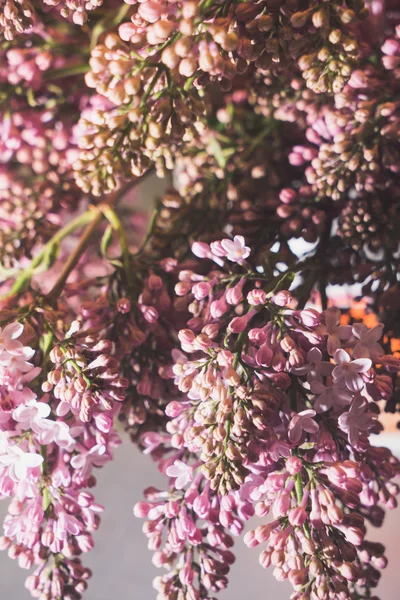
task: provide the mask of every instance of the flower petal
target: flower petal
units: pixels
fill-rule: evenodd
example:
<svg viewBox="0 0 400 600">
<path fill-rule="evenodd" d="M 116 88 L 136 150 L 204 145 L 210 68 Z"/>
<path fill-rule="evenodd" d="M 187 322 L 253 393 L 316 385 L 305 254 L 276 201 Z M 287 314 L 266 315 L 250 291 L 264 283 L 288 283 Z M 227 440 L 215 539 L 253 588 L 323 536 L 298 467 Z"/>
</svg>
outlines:
<svg viewBox="0 0 400 600">
<path fill-rule="evenodd" d="M 328 331 L 333 329 L 338 323 L 340 319 L 341 314 L 340 310 L 336 307 L 329 307 L 325 312 L 325 323 L 327 327 Z"/>
<path fill-rule="evenodd" d="M 22 333 L 24 329 L 24 327 L 21 323 L 17 322 L 13 323 L 10 323 L 4 328 L 3 333 L 4 338 L 8 338 L 14 340 L 19 337 Z"/>
<path fill-rule="evenodd" d="M 354 372 L 348 371 L 345 376 L 345 381 L 346 385 L 351 391 L 356 392 L 361 392 L 364 387 L 364 383 L 361 377 L 358 373 Z"/>
<path fill-rule="evenodd" d="M 40 466 L 43 462 L 43 458 L 41 455 L 34 453 L 28 453 L 24 456 L 23 460 L 26 466 L 32 468 L 34 468 Z"/>
<path fill-rule="evenodd" d="M 351 370 L 358 373 L 364 373 L 368 371 L 372 366 L 372 361 L 368 358 L 359 358 L 351 362 Z"/>
<path fill-rule="evenodd" d="M 334 358 L 335 362 L 339 365 L 350 363 L 350 357 L 349 355 L 346 351 L 342 349 L 338 349 L 334 354 Z"/>
</svg>

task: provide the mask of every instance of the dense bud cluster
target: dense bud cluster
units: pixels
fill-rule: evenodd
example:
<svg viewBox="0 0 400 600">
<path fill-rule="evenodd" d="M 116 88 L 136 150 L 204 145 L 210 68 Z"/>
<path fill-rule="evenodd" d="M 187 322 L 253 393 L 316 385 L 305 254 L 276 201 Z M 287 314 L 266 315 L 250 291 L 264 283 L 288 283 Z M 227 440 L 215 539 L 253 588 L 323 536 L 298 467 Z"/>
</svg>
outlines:
<svg viewBox="0 0 400 600">
<path fill-rule="evenodd" d="M 352 3 L 352 10 L 342 2 L 334 2 L 330 9 L 318 0 L 309 10 L 297 12 L 297 2 L 282 2 L 272 3 L 261 1 L 247 3 L 215 2 L 178 2 L 166 0 L 161 2 L 128 2 L 135 7 L 130 21 L 119 26 L 119 34 L 108 34 L 103 43 L 94 48 L 89 62 L 91 69 L 86 78 L 87 85 L 112 102 L 111 106 L 106 103 L 101 114 L 97 112 L 83 117 L 82 128 L 81 158 L 76 164 L 78 184 L 88 192 L 92 188 L 95 195 L 113 190 L 117 183 L 115 174 L 126 179 L 129 175 L 128 164 L 134 175 L 142 174 L 154 161 L 161 171 L 172 168 L 174 154 L 179 147 L 194 136 L 193 124 L 204 115 L 207 97 L 212 93 L 212 84 L 217 82 L 222 91 L 232 90 L 235 78 L 254 70 L 262 72 L 275 64 L 284 69 L 290 64 L 301 72 L 309 87 L 316 92 L 341 91 L 353 72 L 351 63 L 358 56 L 356 39 L 346 31 L 350 23 L 364 14 L 363 1 Z M 320 48 L 316 54 L 305 54 L 311 48 Z"/>
<path fill-rule="evenodd" d="M 76 148 L 76 140 L 73 129 L 79 112 L 82 95 L 78 88 L 76 78 L 70 78 L 68 71 L 82 66 L 82 58 L 78 51 L 78 44 L 85 40 L 84 36 L 73 39 L 71 29 L 57 27 L 57 23 L 50 21 L 48 32 L 43 25 L 37 27 L 31 41 L 20 38 L 6 43 L 0 51 L 2 66 L 0 73 L 1 90 L 0 95 L 0 129 L 1 133 L 0 154 L 0 197 L 1 247 L 0 251 L 2 267 L 8 269 L 25 255 L 31 256 L 31 252 L 39 242 L 47 241 L 59 227 L 66 212 L 75 210 L 82 196 L 72 177 Z M 53 72 L 57 83 L 52 83 L 47 76 Z M 51 52 L 54 44 L 58 44 L 58 53 Z"/>
<path fill-rule="evenodd" d="M 356 250 L 360 250 L 366 243 L 372 252 L 377 252 L 387 245 L 390 246 L 393 235 L 393 231 L 397 226 L 399 216 L 398 212 L 400 207 L 398 202 L 392 197 L 396 195 L 396 190 L 389 190 L 385 193 L 381 194 L 382 198 L 370 194 L 352 199 L 343 208 L 339 217 L 339 233 L 345 241 Z"/>
<path fill-rule="evenodd" d="M 3 0 L 0 7 L 1 8 L 0 21 L 1 32 L 6 40 L 13 40 L 16 35 L 28 30 L 33 26 L 34 20 L 34 11 L 30 2 L 23 0 Z"/>
</svg>

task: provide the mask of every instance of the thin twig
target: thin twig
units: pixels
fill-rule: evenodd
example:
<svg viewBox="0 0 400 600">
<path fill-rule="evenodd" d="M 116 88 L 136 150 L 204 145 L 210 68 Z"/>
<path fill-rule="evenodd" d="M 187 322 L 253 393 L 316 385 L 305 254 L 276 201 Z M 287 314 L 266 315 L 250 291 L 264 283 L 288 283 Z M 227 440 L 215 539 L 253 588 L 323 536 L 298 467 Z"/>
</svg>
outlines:
<svg viewBox="0 0 400 600">
<path fill-rule="evenodd" d="M 96 230 L 103 218 L 103 214 L 100 208 L 96 208 L 97 214 L 91 223 L 86 227 L 80 240 L 74 251 L 72 253 L 68 258 L 62 269 L 60 274 L 55 284 L 51 290 L 47 295 L 47 299 L 51 303 L 58 298 L 65 285 L 66 282 L 70 274 L 76 266 L 87 248 Z"/>
<path fill-rule="evenodd" d="M 133 188 L 152 172 L 151 168 L 145 175 L 130 182 L 116 192 L 110 195 L 106 202 L 94 209 L 97 213 L 92 222 L 86 228 L 77 246 L 67 260 L 55 284 L 47 296 L 48 302 L 53 302 L 58 298 L 61 293 L 70 274 L 79 262 L 87 248 L 90 244 L 99 225 L 104 217 L 104 213 L 105 207 L 112 207 L 116 205 L 121 198 L 123 198 L 128 191 Z"/>
<path fill-rule="evenodd" d="M 84 213 L 75 218 L 57 232 L 45 245 L 37 256 L 31 261 L 30 265 L 19 274 L 10 290 L 5 296 L 11 296 L 21 292 L 28 283 L 34 274 L 35 270 L 41 265 L 46 256 L 55 245 L 61 242 L 64 238 L 75 230 L 91 221 L 94 217 L 93 210 L 90 208 Z"/>
</svg>

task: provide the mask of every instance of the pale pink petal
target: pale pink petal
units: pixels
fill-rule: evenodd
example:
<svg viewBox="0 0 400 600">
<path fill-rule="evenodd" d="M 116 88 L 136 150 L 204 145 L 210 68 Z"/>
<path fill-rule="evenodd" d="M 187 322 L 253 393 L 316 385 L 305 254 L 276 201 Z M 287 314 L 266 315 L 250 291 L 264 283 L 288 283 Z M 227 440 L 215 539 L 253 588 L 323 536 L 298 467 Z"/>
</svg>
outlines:
<svg viewBox="0 0 400 600">
<path fill-rule="evenodd" d="M 319 430 L 319 426 L 313 419 L 309 418 L 307 420 L 306 418 L 302 424 L 302 426 L 303 430 L 309 433 L 317 433 Z"/>
<path fill-rule="evenodd" d="M 384 326 L 383 324 L 378 324 L 373 328 L 369 330 L 366 336 L 367 341 L 369 342 L 367 343 L 376 342 L 382 337 Z"/>
<path fill-rule="evenodd" d="M 351 407 L 351 411 L 358 411 L 362 408 L 366 408 L 365 407 L 367 403 L 366 400 L 363 396 L 359 395 L 355 397 Z"/>
<path fill-rule="evenodd" d="M 65 401 L 61 401 L 56 410 L 56 414 L 61 417 L 65 416 L 69 412 L 71 408 L 71 404 L 70 403 Z"/>
<path fill-rule="evenodd" d="M 14 457 L 10 455 L 1 455 L 0 458 L 0 464 L 6 467 L 11 465 L 14 460 Z"/>
<path fill-rule="evenodd" d="M 238 245 L 242 247 L 245 247 L 245 239 L 244 237 L 240 235 L 236 235 L 235 237 L 234 235 L 234 242 Z"/>
<path fill-rule="evenodd" d="M 364 383 L 361 377 L 358 373 L 354 372 L 348 371 L 345 376 L 345 381 L 347 386 L 351 391 L 356 392 L 362 391 L 363 387 L 364 387 Z"/>
<path fill-rule="evenodd" d="M 325 385 L 318 381 L 312 381 L 310 384 L 310 388 L 312 393 L 316 394 L 320 394 L 324 392 L 327 389 Z"/>
<path fill-rule="evenodd" d="M 372 361 L 368 358 L 359 358 L 351 362 L 350 369 L 355 372 L 360 373 L 364 373 L 368 371 L 372 366 Z"/>
<path fill-rule="evenodd" d="M 20 341 L 18 340 L 8 340 L 7 343 L 6 348 L 7 346 L 7 351 L 11 353 L 19 353 L 22 347 L 23 347 Z"/>
<path fill-rule="evenodd" d="M 352 352 L 353 359 L 360 359 L 369 358 L 370 354 L 370 349 L 361 342 L 358 342 Z"/>
<path fill-rule="evenodd" d="M 235 244 L 232 240 L 226 239 L 225 239 L 221 241 L 221 244 L 224 250 L 228 253 L 234 253 L 236 249 L 236 245 Z"/>
<path fill-rule="evenodd" d="M 322 359 L 322 354 L 320 350 L 319 349 L 314 347 L 308 352 L 307 357 L 307 361 L 313 363 L 317 363 L 321 361 Z"/>
<path fill-rule="evenodd" d="M 339 349 L 334 353 L 334 358 L 335 362 L 339 365 L 346 364 L 350 362 L 350 357 L 348 353 L 344 350 L 343 349 Z"/>
<path fill-rule="evenodd" d="M 23 460 L 27 467 L 34 468 L 40 466 L 43 462 L 43 458 L 41 455 L 32 453 L 27 453 L 29 454 L 25 454 L 22 460 Z"/>
<path fill-rule="evenodd" d="M 26 479 L 27 475 L 27 466 L 24 460 L 18 460 L 14 462 L 13 463 L 10 468 L 10 475 L 14 480 L 14 478 L 19 481 L 23 481 Z"/>
<path fill-rule="evenodd" d="M 73 468 L 78 469 L 83 468 L 86 463 L 86 459 L 85 455 L 80 454 L 75 456 L 71 459 L 70 463 Z"/>
<path fill-rule="evenodd" d="M 333 329 L 338 323 L 340 319 L 341 313 L 339 309 L 335 307 L 331 307 L 325 311 L 325 321 L 328 331 Z"/>
<path fill-rule="evenodd" d="M 345 340 L 349 339 L 352 334 L 352 330 L 350 326 L 344 325 L 342 326 L 338 326 L 336 329 L 336 333 L 339 337 L 341 340 Z"/>
<path fill-rule="evenodd" d="M 19 337 L 22 333 L 24 329 L 24 327 L 21 323 L 17 322 L 13 323 L 11 323 L 6 326 L 3 331 L 3 335 L 5 339 L 6 338 L 14 340 Z"/>
<path fill-rule="evenodd" d="M 341 345 L 340 339 L 338 335 L 334 334 L 328 335 L 327 348 L 328 353 L 330 356 L 334 356 L 337 350 L 340 349 Z"/>
<path fill-rule="evenodd" d="M 352 330 L 353 334 L 360 340 L 368 329 L 366 325 L 363 323 L 357 323 L 353 325 Z"/>
</svg>

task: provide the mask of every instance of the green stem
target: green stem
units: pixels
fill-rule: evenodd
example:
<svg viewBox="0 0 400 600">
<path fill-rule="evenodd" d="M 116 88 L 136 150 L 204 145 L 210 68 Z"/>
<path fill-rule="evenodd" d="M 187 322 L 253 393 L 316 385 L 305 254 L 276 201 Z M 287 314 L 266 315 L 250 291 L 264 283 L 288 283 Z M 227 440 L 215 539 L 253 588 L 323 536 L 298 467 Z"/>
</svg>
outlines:
<svg viewBox="0 0 400 600">
<path fill-rule="evenodd" d="M 303 483 L 302 478 L 300 473 L 299 472 L 296 476 L 295 481 L 295 489 L 298 506 L 302 502 L 303 496 Z M 306 537 L 307 539 L 311 539 L 311 536 L 309 526 L 307 520 L 303 525 L 303 529 Z"/>
<path fill-rule="evenodd" d="M 161 65 L 160 67 L 157 68 L 157 71 L 153 77 L 143 96 L 142 100 L 140 104 L 140 107 L 146 109 L 145 105 L 148 98 L 152 92 L 154 88 L 164 69 Z"/>
<path fill-rule="evenodd" d="M 236 340 L 235 349 L 234 359 L 232 365 L 232 367 L 235 371 L 239 362 L 240 357 L 243 344 L 245 340 L 245 332 L 241 332 Z M 226 451 L 230 437 L 230 432 L 232 424 L 231 412 L 227 415 L 226 422 L 226 434 L 224 442 L 224 447 Z M 234 392 L 234 386 L 229 386 L 228 393 L 231 396 Z"/>
<path fill-rule="evenodd" d="M 45 512 L 48 508 L 51 502 L 49 490 L 45 482 L 42 489 L 42 507 Z M 41 467 L 42 476 L 45 477 L 47 473 L 47 451 L 46 446 L 42 445 L 40 449 L 41 456 L 43 457 L 43 461 Z"/>
<path fill-rule="evenodd" d="M 62 268 L 61 273 L 52 289 L 47 295 L 48 302 L 51 302 L 57 299 L 61 293 L 71 272 L 76 267 L 91 241 L 103 217 L 103 213 L 98 207 L 95 212 L 95 216 L 85 229 L 75 249 L 69 257 Z"/>
<path fill-rule="evenodd" d="M 193 83 L 196 80 L 197 76 L 197 72 L 196 74 L 189 78 L 186 82 L 184 86 L 184 90 L 187 91 L 189 91 L 190 90 Z"/>
<path fill-rule="evenodd" d="M 54 246 L 62 241 L 62 240 L 76 229 L 86 225 L 92 221 L 96 216 L 97 212 L 91 208 L 71 221 L 57 232 L 45 245 L 39 254 L 35 257 L 27 268 L 19 275 L 8 293 L 3 297 L 8 297 L 21 292 L 30 281 L 35 271 L 41 264 Z"/>
<path fill-rule="evenodd" d="M 296 476 L 295 481 L 295 486 L 296 496 L 298 504 L 300 504 L 302 500 L 303 496 L 303 484 L 302 480 L 301 475 L 299 472 Z"/>
<path fill-rule="evenodd" d="M 243 344 L 245 340 L 245 331 L 244 331 L 239 334 L 239 335 L 236 341 L 235 350 L 234 361 L 233 359 L 232 367 L 235 371 L 237 367 L 240 357 Z"/>
<path fill-rule="evenodd" d="M 93 209 L 94 215 L 91 221 L 85 229 L 75 249 L 67 260 L 54 286 L 47 296 L 47 298 L 51 303 L 58 298 L 62 291 L 69 275 L 77 265 L 82 256 L 91 242 L 98 227 L 104 216 L 104 211 L 106 206 L 110 207 L 116 205 L 128 190 L 136 186 L 144 178 L 137 178 L 127 184 L 109 196 L 106 204 L 97 206 Z"/>
<path fill-rule="evenodd" d="M 115 16 L 106 14 L 108 15 L 98 23 L 95 26 L 92 31 L 91 41 L 90 48 L 92 49 L 96 46 L 100 36 L 105 30 L 108 30 L 120 24 L 124 19 L 127 15 L 131 8 L 131 4 L 123 4 L 121 8 L 117 12 Z"/>
<path fill-rule="evenodd" d="M 104 215 L 110 223 L 112 227 L 117 234 L 121 250 L 123 266 L 126 274 L 128 290 L 131 293 L 133 289 L 133 282 L 131 266 L 131 262 L 129 248 L 127 238 L 124 229 L 120 220 L 116 212 L 110 206 L 106 206 L 101 209 Z"/>
<path fill-rule="evenodd" d="M 157 224 L 157 218 L 161 209 L 157 208 L 153 212 L 150 219 L 149 224 L 148 230 L 138 250 L 134 255 L 135 258 L 140 256 L 144 251 L 154 232 Z"/>
<path fill-rule="evenodd" d="M 64 362 L 62 363 L 64 364 L 68 362 L 70 362 L 74 368 L 77 373 L 82 376 L 88 387 L 89 389 L 91 386 L 91 382 L 90 380 L 83 371 L 78 364 L 75 359 L 71 358 L 67 356 L 67 351 L 66 349 L 61 342 L 58 345 L 64 357 L 66 357 Z"/>
<path fill-rule="evenodd" d="M 84 74 L 90 71 L 90 65 L 86 63 L 85 64 L 81 64 L 73 66 L 60 69 L 55 69 L 47 71 L 43 79 L 49 79 L 53 80 L 76 75 L 80 74 Z"/>
</svg>

